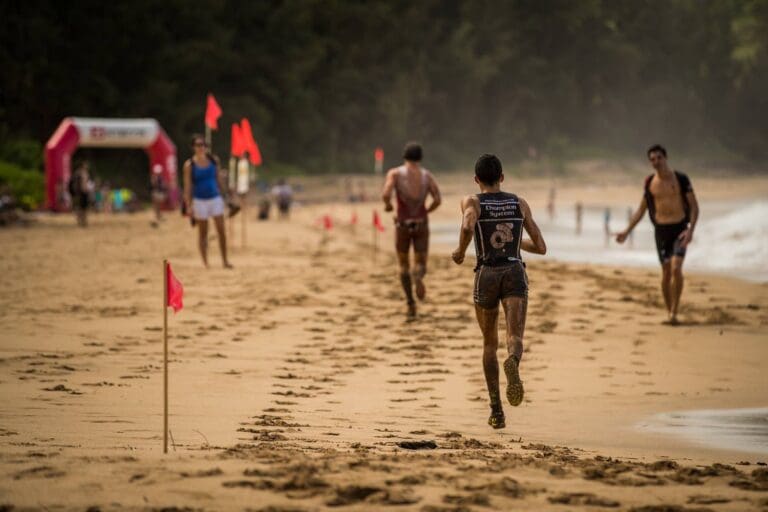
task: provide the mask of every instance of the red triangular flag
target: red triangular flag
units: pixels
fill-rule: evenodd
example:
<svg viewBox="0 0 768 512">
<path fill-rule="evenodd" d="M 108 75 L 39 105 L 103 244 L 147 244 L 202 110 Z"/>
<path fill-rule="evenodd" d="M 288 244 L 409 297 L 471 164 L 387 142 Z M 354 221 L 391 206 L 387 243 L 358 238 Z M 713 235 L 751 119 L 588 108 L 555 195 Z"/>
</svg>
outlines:
<svg viewBox="0 0 768 512">
<path fill-rule="evenodd" d="M 331 217 L 332 216 L 325 214 L 322 219 L 324 229 L 327 231 L 331 231 L 333 228 L 333 221 Z"/>
<path fill-rule="evenodd" d="M 253 136 L 250 123 L 246 117 L 241 120 L 241 131 L 243 138 L 243 149 L 248 151 L 250 161 L 252 165 L 257 166 L 261 165 L 262 159 L 260 151 Z"/>
<path fill-rule="evenodd" d="M 356 212 L 353 212 L 351 216 L 350 223 L 353 226 L 358 224 L 358 216 Z"/>
<path fill-rule="evenodd" d="M 241 157 L 246 149 L 244 144 L 242 132 L 240 127 L 237 123 L 233 123 L 231 129 L 231 154 L 238 157 Z"/>
<path fill-rule="evenodd" d="M 384 152 L 382 148 L 381 147 L 377 147 L 374 152 L 374 157 L 376 162 L 382 162 L 384 158 Z"/>
<path fill-rule="evenodd" d="M 373 224 L 376 229 L 381 232 L 385 232 L 385 228 L 382 222 L 377 210 L 373 210 Z"/>
<path fill-rule="evenodd" d="M 217 125 L 218 118 L 222 115 L 222 111 L 215 98 L 211 93 L 208 93 L 207 98 L 207 103 L 205 115 L 205 124 L 209 127 L 214 130 L 218 130 L 218 123 Z"/>
<path fill-rule="evenodd" d="M 170 263 L 166 263 L 167 290 L 167 307 L 172 307 L 175 313 L 183 308 L 182 298 L 183 300 L 183 288 L 182 284 L 175 276 L 172 271 Z"/>
</svg>

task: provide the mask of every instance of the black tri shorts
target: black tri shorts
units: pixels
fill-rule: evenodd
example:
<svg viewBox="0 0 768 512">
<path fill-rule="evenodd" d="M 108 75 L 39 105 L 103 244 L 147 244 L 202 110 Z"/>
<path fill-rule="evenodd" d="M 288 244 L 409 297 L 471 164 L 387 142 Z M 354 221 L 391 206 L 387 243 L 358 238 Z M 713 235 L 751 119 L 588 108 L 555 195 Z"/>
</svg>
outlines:
<svg viewBox="0 0 768 512">
<path fill-rule="evenodd" d="M 680 245 L 680 235 L 687 229 L 688 223 L 684 221 L 676 224 L 657 224 L 655 227 L 655 238 L 658 255 L 660 262 L 663 263 L 669 260 L 674 256 L 685 257 L 686 249 Z"/>
<path fill-rule="evenodd" d="M 474 298 L 475 304 L 486 309 L 493 309 L 498 307 L 499 301 L 511 297 L 527 298 L 528 290 L 528 281 L 523 262 L 518 260 L 501 266 L 480 266 L 476 271 L 475 277 Z"/>
</svg>

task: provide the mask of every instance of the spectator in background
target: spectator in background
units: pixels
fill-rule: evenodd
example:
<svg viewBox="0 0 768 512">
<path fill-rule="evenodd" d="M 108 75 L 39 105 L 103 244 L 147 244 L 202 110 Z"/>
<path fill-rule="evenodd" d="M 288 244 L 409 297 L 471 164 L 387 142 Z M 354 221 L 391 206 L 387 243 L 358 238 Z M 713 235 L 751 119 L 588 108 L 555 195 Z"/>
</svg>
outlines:
<svg viewBox="0 0 768 512">
<path fill-rule="evenodd" d="M 556 190 L 554 183 L 550 188 L 549 191 L 547 206 L 547 210 L 550 222 L 554 220 L 555 216 L 555 212 Z"/>
<path fill-rule="evenodd" d="M 184 198 L 188 210 L 192 213 L 198 227 L 198 243 L 200 252 L 204 265 L 208 268 L 208 220 L 212 218 L 217 234 L 222 261 L 224 268 L 233 268 L 228 259 L 224 217 L 225 202 L 223 196 L 227 192 L 226 183 L 221 173 L 219 159 L 208 150 L 208 146 L 203 135 L 195 134 L 192 138 L 192 148 L 193 155 L 183 164 Z"/>
<path fill-rule="evenodd" d="M 153 169 L 150 179 L 151 191 L 151 197 L 156 220 L 151 225 L 156 228 L 158 224 L 162 220 L 161 209 L 167 198 L 167 188 L 162 176 L 162 166 L 156 165 Z"/>
<path fill-rule="evenodd" d="M 75 213 L 78 226 L 83 227 L 87 227 L 87 212 L 90 202 L 90 190 L 92 190 L 92 180 L 90 180 L 88 162 L 82 161 L 77 164 L 68 184 L 68 190 L 72 200 L 72 207 Z"/>
<path fill-rule="evenodd" d="M 101 207 L 101 211 L 107 213 L 112 212 L 112 196 L 109 182 L 104 181 L 101 186 L 100 191 L 102 199 Z"/>
<path fill-rule="evenodd" d="M 281 218 L 289 218 L 290 210 L 293 200 L 293 191 L 290 185 L 287 184 L 283 178 L 278 180 L 277 185 L 273 187 L 271 193 L 277 204 L 279 214 Z"/>
</svg>

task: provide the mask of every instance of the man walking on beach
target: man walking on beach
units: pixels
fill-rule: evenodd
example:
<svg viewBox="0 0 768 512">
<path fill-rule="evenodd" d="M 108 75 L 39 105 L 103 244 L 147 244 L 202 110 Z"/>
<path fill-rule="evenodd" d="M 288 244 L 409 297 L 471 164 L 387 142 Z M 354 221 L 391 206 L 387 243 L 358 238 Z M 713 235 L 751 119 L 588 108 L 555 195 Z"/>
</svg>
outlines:
<svg viewBox="0 0 768 512">
<path fill-rule="evenodd" d="M 428 214 L 435 210 L 442 202 L 438 186 L 432 174 L 421 166 L 422 154 L 421 145 L 414 143 L 407 143 L 403 153 L 404 165 L 391 169 L 387 173 L 382 195 L 386 211 L 393 211 L 392 195 L 395 191 L 397 202 L 395 241 L 400 271 L 400 280 L 405 293 L 408 306 L 408 318 L 416 317 L 416 306 L 412 289 L 415 285 L 416 296 L 423 301 L 426 293 L 424 278 L 426 273 L 429 239 Z M 410 270 L 409 251 L 412 243 L 414 250 L 414 269 Z M 424 204 L 428 195 L 433 198 L 428 207 Z"/>
<path fill-rule="evenodd" d="M 662 281 L 661 286 L 670 325 L 678 325 L 677 314 L 684 281 L 682 269 L 687 247 L 692 239 L 699 212 L 698 204 L 689 178 L 684 174 L 669 167 L 665 148 L 659 145 L 655 145 L 647 150 L 647 156 L 656 173 L 646 176 L 644 184 L 644 195 L 627 228 L 616 235 L 617 243 L 623 243 L 647 210 L 655 229 L 655 238 L 658 256 L 662 266 Z"/>
<path fill-rule="evenodd" d="M 475 166 L 475 179 L 481 193 L 465 197 L 461 204 L 463 216 L 458 247 L 451 255 L 455 263 L 460 264 L 464 261 L 466 250 L 474 235 L 476 256 L 474 298 L 476 315 L 484 339 L 483 366 L 490 399 L 491 413 L 488 423 L 494 428 L 504 428 L 505 418 L 500 397 L 497 353 L 498 347 L 498 323 L 499 301 L 503 305 L 506 323 L 506 341 L 508 356 L 504 363 L 507 385 L 506 396 L 511 405 L 519 406 L 523 399 L 523 385 L 519 375 L 519 366 L 523 350 L 523 338 L 527 309 L 528 281 L 520 250 L 540 254 L 546 254 L 546 244 L 525 200 L 517 195 L 501 191 L 500 186 L 504 179 L 501 162 L 496 156 L 485 154 L 480 157 Z M 522 239 L 523 228 L 531 239 Z"/>
</svg>

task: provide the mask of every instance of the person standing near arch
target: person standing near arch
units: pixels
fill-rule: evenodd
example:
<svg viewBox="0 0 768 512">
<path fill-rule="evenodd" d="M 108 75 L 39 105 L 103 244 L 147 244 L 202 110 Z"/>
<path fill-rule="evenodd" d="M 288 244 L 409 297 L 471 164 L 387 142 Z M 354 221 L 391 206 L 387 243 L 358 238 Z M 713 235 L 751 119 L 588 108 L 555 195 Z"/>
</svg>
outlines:
<svg viewBox="0 0 768 512">
<path fill-rule="evenodd" d="M 483 336 L 483 367 L 490 400 L 491 413 L 487 423 L 494 429 L 505 428 L 505 419 L 499 390 L 498 339 L 498 325 L 499 303 L 503 306 L 506 326 L 508 358 L 502 363 L 507 380 L 506 398 L 513 407 L 523 402 L 524 388 L 518 372 L 523 352 L 523 337 L 527 313 L 528 281 L 520 250 L 543 255 L 547 249 L 541 231 L 533 219 L 530 207 L 524 199 L 514 194 L 501 191 L 501 184 L 504 180 L 501 162 L 495 155 L 485 154 L 480 157 L 475 166 L 475 180 L 481 193 L 467 196 L 461 202 L 462 218 L 458 247 L 451 255 L 456 264 L 462 264 L 468 247 L 474 236 L 477 260 L 474 295 L 476 317 Z M 523 229 L 531 238 L 523 240 Z"/>
<path fill-rule="evenodd" d="M 68 184 L 68 191 L 70 195 L 72 203 L 72 209 L 75 211 L 77 223 L 79 227 L 87 227 L 87 213 L 91 203 L 91 193 L 93 186 L 89 171 L 89 164 L 85 160 L 77 164 Z"/>
<path fill-rule="evenodd" d="M 416 317 L 416 306 L 413 294 L 414 284 L 417 298 L 424 301 L 426 294 L 424 279 L 427 269 L 429 237 L 428 214 L 437 209 L 441 202 L 440 192 L 437 183 L 431 173 L 421 166 L 422 148 L 418 143 L 409 143 L 405 146 L 403 154 L 404 164 L 388 171 L 381 196 L 385 206 L 385 211 L 389 212 L 393 210 L 392 195 L 395 191 L 397 202 L 395 242 L 400 271 L 400 278 L 407 302 L 407 316 L 412 319 Z M 409 254 L 411 244 L 414 249 L 414 266 L 411 272 Z M 425 204 L 428 195 L 433 199 L 428 207 Z"/>
<path fill-rule="evenodd" d="M 198 227 L 198 238 L 199 248 L 204 265 L 208 267 L 207 251 L 208 247 L 208 219 L 212 217 L 217 233 L 224 268 L 232 268 L 227 256 L 227 244 L 224 223 L 224 215 L 225 203 L 221 192 L 226 190 L 219 171 L 220 167 L 218 158 L 209 152 L 204 136 L 195 133 L 192 138 L 192 144 L 193 156 L 185 161 L 183 168 L 184 184 L 184 195 L 187 211 L 191 211 Z"/>
<path fill-rule="evenodd" d="M 644 193 L 639 206 L 630 220 L 627 228 L 616 235 L 616 241 L 623 244 L 647 210 L 655 231 L 655 238 L 659 260 L 662 267 L 662 277 L 661 288 L 668 314 L 668 324 L 679 325 L 677 315 L 684 282 L 682 269 L 687 247 L 692 240 L 699 213 L 698 203 L 688 176 L 671 168 L 668 163 L 666 149 L 658 144 L 647 149 L 647 156 L 655 172 L 646 177 L 644 184 Z"/>
</svg>

